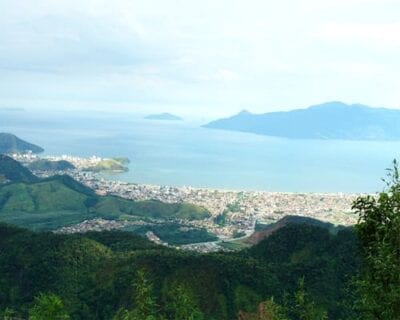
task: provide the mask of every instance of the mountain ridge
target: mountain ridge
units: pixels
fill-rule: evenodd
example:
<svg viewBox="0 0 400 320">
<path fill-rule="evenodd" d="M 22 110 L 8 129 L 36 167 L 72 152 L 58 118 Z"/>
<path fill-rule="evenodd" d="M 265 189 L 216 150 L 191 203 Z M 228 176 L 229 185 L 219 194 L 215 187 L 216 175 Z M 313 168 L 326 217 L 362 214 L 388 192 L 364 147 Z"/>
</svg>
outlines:
<svg viewBox="0 0 400 320">
<path fill-rule="evenodd" d="M 91 189 L 67 175 L 56 175 L 41 179 L 35 176 L 18 162 L 8 156 L 0 155 L 0 176 L 4 176 L 8 181 L 0 185 L 0 221 L 24 226 L 36 230 L 54 230 L 69 225 L 76 224 L 88 219 L 102 218 L 112 220 L 117 220 L 121 217 L 127 216 L 131 219 L 156 219 L 165 220 L 176 219 L 201 220 L 209 217 L 210 212 L 202 207 L 186 203 L 165 203 L 155 200 L 135 201 L 113 196 L 99 196 Z"/>
<path fill-rule="evenodd" d="M 247 111 L 243 111 L 236 115 L 226 118 L 213 121 L 203 126 L 209 128 L 252 133 L 294 139 L 332 139 L 355 140 L 396 140 L 400 139 L 400 110 L 384 108 L 374 108 L 360 104 L 348 104 L 337 101 L 333 101 L 325 103 L 311 106 L 304 109 L 297 109 L 289 111 L 279 111 L 260 114 L 254 114 Z"/>
<path fill-rule="evenodd" d="M 29 170 L 13 159 L 5 155 L 0 154 L 0 175 L 10 182 L 18 182 L 31 183 L 39 181 L 39 178 L 32 174 L 30 170 Z"/>
</svg>

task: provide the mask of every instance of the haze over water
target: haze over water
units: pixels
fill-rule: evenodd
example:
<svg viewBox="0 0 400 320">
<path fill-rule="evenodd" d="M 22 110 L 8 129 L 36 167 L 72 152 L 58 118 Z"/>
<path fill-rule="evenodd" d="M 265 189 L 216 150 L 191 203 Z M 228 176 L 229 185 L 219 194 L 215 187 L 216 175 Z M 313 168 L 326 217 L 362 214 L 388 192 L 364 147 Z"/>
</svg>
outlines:
<svg viewBox="0 0 400 320">
<path fill-rule="evenodd" d="M 259 190 L 289 192 L 374 192 L 382 190 L 383 184 L 380 179 L 385 176 L 385 168 L 390 167 L 392 159 L 399 157 L 400 141 L 384 141 L 292 140 L 251 134 L 201 128 L 199 123 L 142 120 L 140 116 L 132 114 L 119 114 L 45 113 L 0 111 L 0 131 L 13 133 L 25 140 L 35 143 L 46 149 L 45 154 L 54 155 L 99 156 L 103 157 L 126 156 L 131 160 L 130 171 L 124 174 L 104 175 L 110 179 L 157 185 L 185 186 L 242 190 Z"/>
</svg>

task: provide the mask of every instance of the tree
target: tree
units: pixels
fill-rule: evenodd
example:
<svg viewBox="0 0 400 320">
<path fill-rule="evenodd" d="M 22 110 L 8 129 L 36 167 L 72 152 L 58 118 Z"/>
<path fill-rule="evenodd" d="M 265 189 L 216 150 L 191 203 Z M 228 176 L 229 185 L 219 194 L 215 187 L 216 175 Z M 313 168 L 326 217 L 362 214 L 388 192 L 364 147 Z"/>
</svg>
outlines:
<svg viewBox="0 0 400 320">
<path fill-rule="evenodd" d="M 10 308 L 7 308 L 3 311 L 5 312 L 0 313 L 1 317 L 2 320 L 12 320 L 21 319 L 18 316 L 16 311 Z"/>
<path fill-rule="evenodd" d="M 289 320 L 287 314 L 287 310 L 282 306 L 276 303 L 273 298 L 272 298 L 264 302 L 260 303 L 258 308 L 257 313 L 253 314 L 247 313 L 240 311 L 238 315 L 238 320 Z"/>
<path fill-rule="evenodd" d="M 304 277 L 299 280 L 299 284 L 298 291 L 294 295 L 295 300 L 295 304 L 293 312 L 299 320 L 324 320 L 328 319 L 326 311 L 316 306 L 314 302 L 310 300 L 308 295 L 305 290 Z"/>
<path fill-rule="evenodd" d="M 174 320 L 179 320 L 183 319 L 188 320 L 202 320 L 204 317 L 200 310 L 195 302 L 194 298 L 190 290 L 184 285 L 176 281 L 172 283 L 172 285 L 169 294 L 168 309 L 170 309 L 171 319 Z"/>
<path fill-rule="evenodd" d="M 290 319 L 303 320 L 328 320 L 327 313 L 323 308 L 316 305 L 311 299 L 305 290 L 304 277 L 299 279 L 298 286 L 298 290 L 292 295 L 287 295 L 284 297 L 285 303 L 281 305 L 275 302 L 273 298 L 272 298 L 259 304 L 257 313 L 248 313 L 240 311 L 238 315 L 238 320 L 286 320 Z M 293 302 L 289 307 L 288 303 L 288 299 L 290 299 L 293 298 Z"/>
<path fill-rule="evenodd" d="M 375 319 L 379 320 L 400 319 L 400 176 L 398 166 L 395 159 L 393 163 L 393 168 L 388 169 L 388 176 L 386 180 L 386 187 L 377 197 L 367 196 L 358 198 L 353 204 L 353 208 L 359 216 L 359 220 L 356 227 L 356 231 L 361 243 L 361 247 L 363 258 L 363 265 L 360 276 L 356 282 L 359 293 L 361 298 L 357 302 L 357 306 L 361 311 L 363 315 L 363 319 Z"/>
<path fill-rule="evenodd" d="M 154 298 L 152 294 L 152 285 L 146 277 L 144 270 L 139 270 L 137 273 L 135 278 L 132 283 L 132 287 L 134 294 L 133 300 L 134 308 L 131 310 L 124 309 L 120 309 L 114 317 L 114 320 L 157 320 L 157 305 Z"/>
<path fill-rule="evenodd" d="M 59 320 L 66 320 L 70 319 L 70 318 L 64 307 L 62 300 L 56 295 L 51 293 L 47 294 L 41 293 L 34 299 L 34 304 L 29 310 L 29 320 L 46 320 L 50 319 Z"/>
</svg>

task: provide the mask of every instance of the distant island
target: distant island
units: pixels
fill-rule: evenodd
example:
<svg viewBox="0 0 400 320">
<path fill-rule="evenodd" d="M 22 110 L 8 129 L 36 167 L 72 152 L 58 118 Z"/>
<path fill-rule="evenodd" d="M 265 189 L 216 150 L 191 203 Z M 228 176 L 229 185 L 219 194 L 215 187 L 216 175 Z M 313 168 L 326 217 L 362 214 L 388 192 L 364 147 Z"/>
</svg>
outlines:
<svg viewBox="0 0 400 320">
<path fill-rule="evenodd" d="M 180 121 L 184 120 L 180 117 L 169 113 L 163 113 L 159 114 L 154 114 L 146 116 L 145 119 L 150 120 L 159 120 Z"/>
<path fill-rule="evenodd" d="M 0 111 L 13 112 L 24 112 L 27 111 L 23 108 L 15 107 L 2 107 L 1 106 Z"/>
<path fill-rule="evenodd" d="M 313 106 L 306 109 L 298 109 L 286 112 L 273 112 L 262 114 L 254 114 L 247 111 L 243 111 L 236 115 L 231 117 L 214 121 L 203 126 L 208 128 L 238 131 L 280 137 L 296 139 L 333 139 L 356 140 L 395 140 L 400 139 L 400 110 L 396 110 L 383 108 L 373 108 L 359 104 L 354 104 L 350 105 L 340 102 L 330 102 Z"/>
<path fill-rule="evenodd" d="M 8 133 L 0 133 L 0 153 L 6 154 L 15 153 L 26 153 L 31 152 L 35 154 L 40 153 L 44 151 L 44 149 L 38 146 L 25 141 L 12 134 Z"/>
</svg>

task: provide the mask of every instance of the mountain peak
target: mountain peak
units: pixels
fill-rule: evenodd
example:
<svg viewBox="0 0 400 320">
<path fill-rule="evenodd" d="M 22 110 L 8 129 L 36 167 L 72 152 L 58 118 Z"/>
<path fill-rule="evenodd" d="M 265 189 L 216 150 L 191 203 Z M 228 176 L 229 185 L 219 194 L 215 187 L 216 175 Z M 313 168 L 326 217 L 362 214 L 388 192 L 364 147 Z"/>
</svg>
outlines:
<svg viewBox="0 0 400 320">
<path fill-rule="evenodd" d="M 359 104 L 348 104 L 338 101 L 333 101 L 311 106 L 305 109 L 300 109 L 284 112 L 272 112 L 261 114 L 251 114 L 245 111 L 231 117 L 214 121 L 204 126 L 211 128 L 254 133 L 264 135 L 296 139 L 334 139 L 357 140 L 400 140 L 400 110 L 387 109 L 381 108 L 373 108 Z"/>
<path fill-rule="evenodd" d="M 249 115 L 253 114 L 249 111 L 245 109 L 241 110 L 238 114 L 239 115 Z"/>
<path fill-rule="evenodd" d="M 330 101 L 332 102 L 328 102 L 316 105 L 311 106 L 307 109 L 328 109 L 341 109 L 350 107 L 352 105 L 349 105 L 340 101 Z"/>
<path fill-rule="evenodd" d="M 39 153 L 44 151 L 43 148 L 25 141 L 12 134 L 8 133 L 0 133 L 0 153 L 26 153 L 30 151 L 30 152 L 35 153 Z"/>
<path fill-rule="evenodd" d="M 11 182 L 24 182 L 29 183 L 38 181 L 39 179 L 31 173 L 28 169 L 24 167 L 18 162 L 10 157 L 6 156 L 7 155 L 0 154 L 0 175 L 4 177 L 7 180 Z"/>
</svg>

